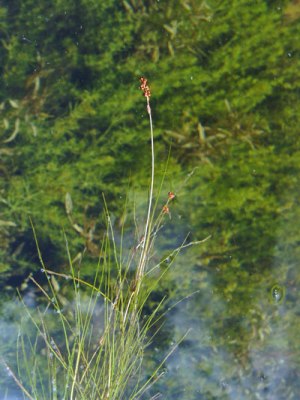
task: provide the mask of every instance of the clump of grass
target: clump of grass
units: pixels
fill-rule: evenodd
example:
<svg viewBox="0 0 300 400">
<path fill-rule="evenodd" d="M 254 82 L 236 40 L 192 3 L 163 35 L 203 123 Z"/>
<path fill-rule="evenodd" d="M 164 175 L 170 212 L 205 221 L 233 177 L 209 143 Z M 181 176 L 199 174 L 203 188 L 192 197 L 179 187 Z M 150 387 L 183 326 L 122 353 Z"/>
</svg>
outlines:
<svg viewBox="0 0 300 400">
<path fill-rule="evenodd" d="M 169 212 L 169 204 L 174 198 L 174 193 L 170 192 L 163 207 L 159 209 L 154 199 L 155 157 L 153 127 L 150 100 L 151 93 L 146 78 L 141 78 L 141 89 L 146 99 L 150 128 L 151 150 L 151 176 L 147 211 L 143 235 L 126 259 L 123 254 L 122 243 L 118 249 L 109 212 L 104 199 L 106 219 L 106 232 L 102 240 L 101 255 L 95 271 L 94 281 L 90 283 L 81 278 L 80 271 L 68 251 L 70 273 L 53 272 L 44 265 L 35 232 L 33 228 L 42 269 L 48 281 L 47 290 L 34 277 L 30 278 L 46 299 L 46 306 L 44 310 L 33 314 L 24 304 L 28 320 L 35 327 L 37 334 L 32 340 L 32 335 L 18 335 L 18 370 L 16 374 L 6 365 L 11 375 L 26 397 L 30 399 L 103 400 L 140 399 L 148 389 L 162 374 L 161 368 L 175 345 L 148 378 L 144 376 L 142 367 L 144 351 L 150 340 L 149 331 L 159 318 L 158 314 L 161 304 L 146 318 L 142 318 L 142 312 L 149 296 L 155 288 L 144 285 L 145 280 L 150 273 L 159 268 L 160 263 L 150 268 L 149 262 L 162 221 Z M 59 280 L 67 280 L 73 287 L 73 306 L 69 307 L 71 300 L 67 301 L 59 292 Z M 170 255 L 173 261 L 182 247 L 191 246 L 192 242 L 172 251 Z M 162 182 L 158 190 L 158 195 L 162 186 Z M 162 278 L 163 272 L 157 280 Z"/>
</svg>

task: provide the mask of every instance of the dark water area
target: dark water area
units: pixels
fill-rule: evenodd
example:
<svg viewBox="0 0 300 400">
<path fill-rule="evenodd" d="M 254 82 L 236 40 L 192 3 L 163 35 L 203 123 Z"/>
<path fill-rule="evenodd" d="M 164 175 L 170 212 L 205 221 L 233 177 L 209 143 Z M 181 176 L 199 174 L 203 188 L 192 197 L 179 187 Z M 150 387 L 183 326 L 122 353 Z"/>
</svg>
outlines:
<svg viewBox="0 0 300 400">
<path fill-rule="evenodd" d="M 46 267 L 64 275 L 68 265 L 65 234 L 72 259 L 82 259 L 81 275 L 92 282 L 106 226 L 104 215 L 107 203 L 117 244 L 124 247 L 124 258 L 137 244 L 145 222 L 151 166 L 149 130 L 145 99 L 139 90 L 139 78 L 146 75 L 152 90 L 151 105 L 153 114 L 156 164 L 155 198 L 159 213 L 171 191 L 175 196 L 157 236 L 149 267 L 160 265 L 148 278 L 155 281 L 158 272 L 164 274 L 145 307 L 145 313 L 151 312 L 164 297 L 159 326 L 152 327 L 154 336 L 146 350 L 142 375 L 147 376 L 171 353 L 164 363 L 162 377 L 140 398 L 145 399 L 196 400 L 229 399 L 297 400 L 300 392 L 300 308 L 299 303 L 300 261 L 300 150 L 299 130 L 300 88 L 300 5 L 298 1 L 255 2 L 241 1 L 105 1 L 81 0 L 74 3 L 59 1 L 53 3 L 12 0 L 0 4 L 0 31 L 2 39 L 0 76 L 0 199 L 0 400 L 18 400 L 24 398 L 12 374 L 18 375 L 16 352 L 22 329 L 31 335 L 34 330 L 20 297 L 35 316 L 43 305 L 41 293 L 28 277 L 32 276 L 44 288 L 47 282 L 39 257 L 34 235 L 34 229 Z M 51 278 L 67 314 L 73 308 L 72 288 L 67 280 Z M 98 303 L 92 318 L 96 327 L 104 305 Z M 54 337 L 59 337 L 54 314 L 49 316 Z M 183 244 L 175 260 L 166 257 Z M 37 351 L 43 359 L 43 348 L 37 345 Z M 159 192 L 160 181 L 164 175 L 164 181 Z"/>
</svg>

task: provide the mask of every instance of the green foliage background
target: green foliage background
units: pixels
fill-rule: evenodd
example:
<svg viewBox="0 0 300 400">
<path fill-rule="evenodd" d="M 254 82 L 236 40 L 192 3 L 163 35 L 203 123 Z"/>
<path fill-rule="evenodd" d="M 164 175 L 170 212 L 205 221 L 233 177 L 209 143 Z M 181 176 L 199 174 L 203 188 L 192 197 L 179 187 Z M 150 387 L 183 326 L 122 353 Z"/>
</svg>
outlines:
<svg viewBox="0 0 300 400">
<path fill-rule="evenodd" d="M 237 256 L 237 262 L 264 265 L 273 256 L 277 219 L 282 212 L 289 213 L 293 202 L 287 193 L 295 193 L 298 167 L 299 85 L 299 24 L 285 16 L 285 7 L 288 3 L 259 1 L 249 6 L 248 1 L 213 2 L 185 1 L 158 2 L 154 1 L 59 1 L 37 4 L 28 0 L 3 2 L 1 10 L 1 80 L 0 85 L 2 129 L 1 164 L 1 226 L 2 270 L 33 268 L 29 220 L 30 215 L 46 247 L 53 249 L 53 261 L 62 253 L 60 229 L 70 230 L 64 207 L 65 192 L 71 192 L 77 222 L 89 224 L 101 214 L 102 192 L 106 194 L 110 209 L 118 214 L 130 175 L 136 185 L 147 185 L 147 172 L 149 167 L 147 125 L 145 107 L 138 89 L 138 77 L 143 74 L 149 78 L 152 89 L 158 159 L 164 159 L 171 143 L 174 171 L 169 171 L 170 179 L 176 181 L 178 172 L 199 167 L 184 202 L 192 225 L 206 233 L 219 232 L 208 245 L 208 253 L 236 249 L 235 239 L 239 242 L 243 253 L 249 248 L 249 258 Z M 14 258 L 14 252 L 25 244 Z"/>
</svg>

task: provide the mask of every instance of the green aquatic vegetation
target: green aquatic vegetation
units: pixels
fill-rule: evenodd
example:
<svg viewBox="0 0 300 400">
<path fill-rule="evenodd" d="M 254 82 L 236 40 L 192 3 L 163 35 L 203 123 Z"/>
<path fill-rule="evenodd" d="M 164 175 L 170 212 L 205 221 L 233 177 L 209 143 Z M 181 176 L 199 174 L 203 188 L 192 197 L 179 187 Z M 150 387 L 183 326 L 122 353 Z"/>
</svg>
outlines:
<svg viewBox="0 0 300 400">
<path fill-rule="evenodd" d="M 30 214 L 55 259 L 63 257 L 64 249 L 56 231 L 69 225 L 64 206 L 65 193 L 70 193 L 74 203 L 74 219 L 81 226 L 94 224 L 103 210 L 101 202 L 102 192 L 106 193 L 112 213 L 119 219 L 122 200 L 128 186 L 128 174 L 136 187 L 147 188 L 146 172 L 149 168 L 149 160 L 144 155 L 147 150 L 147 139 L 142 134 L 145 124 L 134 81 L 137 74 L 149 73 L 156 92 L 156 132 L 158 160 L 172 147 L 170 181 L 185 174 L 187 167 L 200 167 L 203 172 L 195 184 L 200 189 L 211 170 L 211 164 L 226 170 L 232 161 L 228 154 L 237 151 L 242 159 L 247 159 L 255 150 L 273 145 L 277 148 L 284 142 L 292 148 L 297 140 L 298 116 L 293 110 L 299 102 L 298 89 L 299 62 L 296 55 L 299 50 L 299 23 L 285 18 L 285 6 L 258 2 L 250 8 L 247 1 L 204 2 L 192 1 L 176 2 L 108 1 L 104 4 L 91 0 L 83 0 L 75 4 L 58 1 L 50 5 L 28 1 L 21 3 L 13 0 L 2 7 L 3 17 L 4 46 L 0 49 L 3 61 L 0 88 L 1 102 L 11 99 L 20 106 L 20 111 L 5 108 L 1 115 L 11 126 L 2 139 L 10 138 L 19 117 L 21 129 L 8 147 L 14 153 L 14 166 L 3 190 L 3 198 L 11 204 L 6 219 L 18 224 L 8 235 L 4 263 L 20 273 L 36 267 L 29 250 L 35 245 L 28 240 Z M 69 224 L 70 247 L 79 252 L 84 245 L 82 237 Z M 206 195 L 206 203 L 215 203 L 216 193 L 209 188 Z M 106 224 L 96 223 L 96 235 L 101 236 Z M 19 258 L 8 257 L 17 247 L 21 249 Z M 265 185 L 269 177 L 265 173 Z"/>
</svg>

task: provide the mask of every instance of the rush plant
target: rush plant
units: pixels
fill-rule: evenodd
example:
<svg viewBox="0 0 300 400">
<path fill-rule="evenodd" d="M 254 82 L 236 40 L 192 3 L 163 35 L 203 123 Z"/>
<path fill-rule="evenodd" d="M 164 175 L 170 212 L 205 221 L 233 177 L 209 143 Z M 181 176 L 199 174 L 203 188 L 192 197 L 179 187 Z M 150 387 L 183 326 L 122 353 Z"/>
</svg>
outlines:
<svg viewBox="0 0 300 400">
<path fill-rule="evenodd" d="M 34 276 L 29 277 L 46 300 L 46 305 L 43 309 L 32 311 L 24 304 L 27 316 L 25 320 L 34 327 L 35 334 L 29 333 L 21 333 L 18 338 L 18 373 L 14 373 L 6 363 L 6 367 L 17 384 L 28 399 L 71 399 L 141 399 L 150 387 L 162 374 L 162 367 L 166 359 L 174 350 L 178 343 L 165 356 L 150 375 L 146 376 L 143 369 L 145 349 L 154 338 L 149 332 L 161 317 L 161 302 L 146 318 L 143 314 L 144 307 L 155 286 L 167 270 L 158 268 L 166 259 L 171 260 L 168 265 L 169 269 L 181 248 L 202 242 L 184 243 L 162 259 L 157 265 L 153 265 L 151 258 L 155 245 L 156 238 L 166 216 L 170 214 L 170 204 L 176 195 L 170 191 L 163 206 L 158 207 L 158 200 L 154 201 L 155 157 L 152 115 L 150 104 L 151 92 L 146 78 L 140 78 L 140 87 L 147 102 L 146 106 L 149 118 L 151 150 L 151 174 L 147 209 L 142 236 L 126 257 L 123 247 L 122 235 L 125 228 L 122 226 L 121 242 L 118 246 L 110 215 L 104 198 L 106 226 L 106 232 L 103 236 L 99 259 L 95 272 L 94 281 L 90 283 L 81 277 L 80 270 L 81 258 L 72 259 L 67 242 L 69 272 L 52 271 L 44 264 L 34 227 L 33 229 L 43 274 L 47 277 L 47 286 L 40 284 Z M 68 300 L 60 294 L 61 281 L 72 285 L 72 295 Z M 150 275 L 156 273 L 152 284 L 145 283 Z M 67 195 L 68 204 L 67 213 L 71 211 L 70 199 Z M 158 189 L 157 198 L 159 198 L 162 186 L 162 181 Z"/>
<path fill-rule="evenodd" d="M 163 205 L 159 207 L 158 200 L 154 201 L 155 179 L 155 154 L 152 115 L 150 104 L 151 92 L 146 78 L 140 78 L 140 88 L 145 96 L 150 128 L 151 156 L 151 175 L 147 209 L 142 236 L 126 257 L 122 242 L 124 226 L 122 227 L 121 244 L 117 244 L 109 211 L 104 198 L 106 226 L 106 232 L 103 236 L 99 259 L 95 272 L 94 281 L 90 283 L 80 276 L 81 257 L 77 265 L 78 257 L 72 259 L 67 242 L 69 272 L 61 272 L 53 271 L 44 264 L 34 227 L 33 228 L 43 275 L 47 278 L 46 288 L 33 276 L 29 277 L 46 300 L 46 307 L 33 312 L 24 304 L 26 315 L 25 320 L 35 327 L 35 335 L 22 333 L 18 337 L 18 373 L 13 372 L 10 367 L 6 366 L 15 381 L 28 399 L 71 399 L 141 399 L 148 389 L 161 375 L 161 369 L 166 359 L 174 350 L 178 343 L 162 359 L 150 376 L 146 376 L 143 370 L 145 349 L 154 338 L 149 334 L 151 327 L 158 322 L 162 302 L 146 317 L 142 316 L 144 307 L 155 286 L 167 270 L 158 268 L 167 258 L 173 260 L 168 265 L 169 269 L 179 251 L 183 248 L 199 242 L 184 244 L 165 257 L 156 265 L 150 263 L 156 240 L 164 219 L 170 212 L 170 205 L 176 194 L 169 192 Z M 60 292 L 61 282 L 66 282 L 72 286 L 72 295 L 67 300 Z M 155 272 L 154 284 L 145 283 L 149 276 Z M 162 186 L 162 181 L 158 187 L 156 198 L 159 199 Z"/>
</svg>

